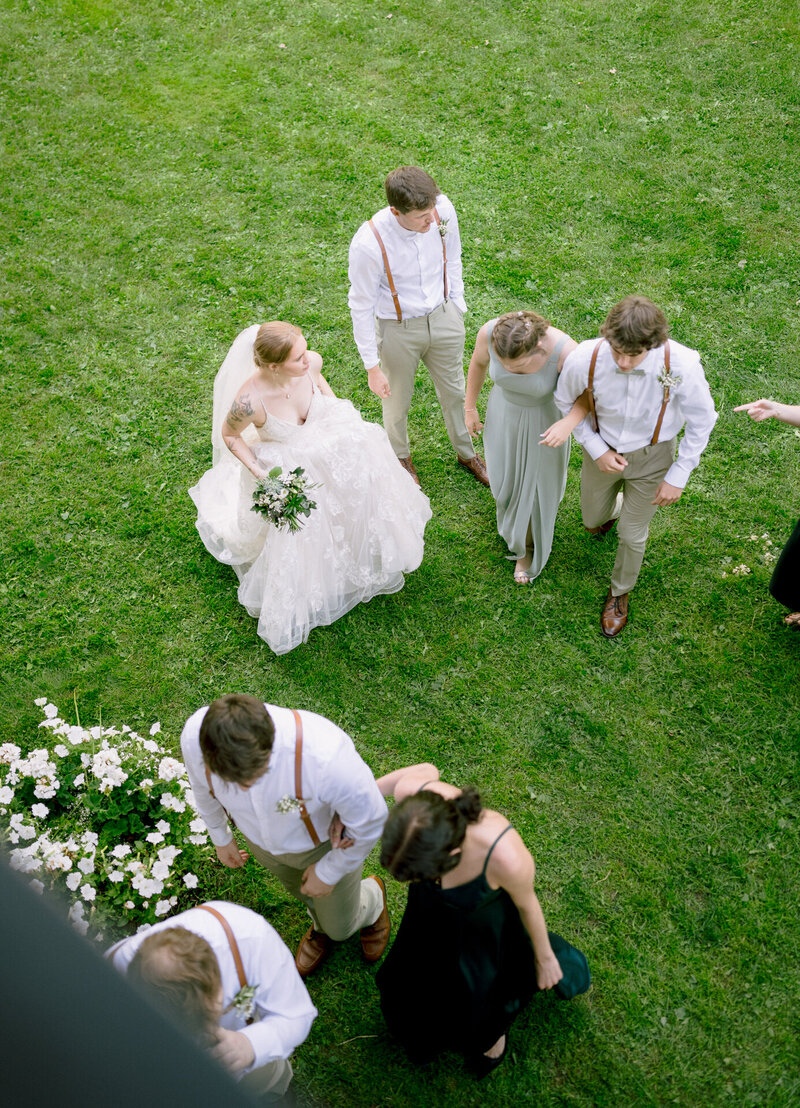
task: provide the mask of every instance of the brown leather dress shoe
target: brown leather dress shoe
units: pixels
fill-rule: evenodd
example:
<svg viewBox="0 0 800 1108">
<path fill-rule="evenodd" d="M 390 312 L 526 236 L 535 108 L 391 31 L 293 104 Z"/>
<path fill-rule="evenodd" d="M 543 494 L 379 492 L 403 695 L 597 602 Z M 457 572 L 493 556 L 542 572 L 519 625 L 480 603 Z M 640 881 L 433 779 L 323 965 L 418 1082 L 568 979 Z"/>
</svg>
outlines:
<svg viewBox="0 0 800 1108">
<path fill-rule="evenodd" d="M 596 527 L 587 527 L 585 528 L 589 533 L 598 538 L 601 538 L 607 534 L 614 526 L 617 521 L 617 517 L 615 517 Z"/>
<path fill-rule="evenodd" d="M 370 878 L 379 884 L 383 900 L 383 906 L 380 914 L 373 924 L 361 929 L 360 938 L 363 955 L 368 962 L 373 963 L 380 959 L 386 948 L 390 936 L 391 926 L 388 910 L 384 882 L 378 877 L 373 874 Z"/>
<path fill-rule="evenodd" d="M 330 948 L 330 941 L 327 935 L 317 931 L 311 925 L 301 940 L 296 952 L 295 963 L 301 977 L 305 977 L 314 972 L 326 957 Z"/>
<path fill-rule="evenodd" d="M 484 460 L 477 454 L 468 459 L 462 459 L 459 455 L 457 463 L 466 469 L 484 486 L 489 487 L 490 484 Z"/>
<path fill-rule="evenodd" d="M 419 487 L 421 484 L 417 472 L 410 457 L 398 458 L 400 464 L 409 474 Z"/>
<path fill-rule="evenodd" d="M 608 638 L 613 638 L 623 630 L 628 620 L 629 593 L 613 596 L 609 588 L 601 616 L 601 630 L 603 635 Z"/>
</svg>

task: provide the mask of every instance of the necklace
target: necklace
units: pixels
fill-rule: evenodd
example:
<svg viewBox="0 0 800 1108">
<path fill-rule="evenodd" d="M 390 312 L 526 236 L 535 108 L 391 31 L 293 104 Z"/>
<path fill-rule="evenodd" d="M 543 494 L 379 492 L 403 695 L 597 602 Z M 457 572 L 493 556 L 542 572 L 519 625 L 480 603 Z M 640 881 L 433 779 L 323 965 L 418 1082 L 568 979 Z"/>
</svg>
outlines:
<svg viewBox="0 0 800 1108">
<path fill-rule="evenodd" d="M 277 376 L 277 370 L 273 370 L 275 377 L 275 382 L 281 392 L 281 395 L 288 400 L 291 399 L 291 395 L 289 391 L 283 392 L 282 390 L 288 386 L 284 385 L 278 385 Z"/>
</svg>

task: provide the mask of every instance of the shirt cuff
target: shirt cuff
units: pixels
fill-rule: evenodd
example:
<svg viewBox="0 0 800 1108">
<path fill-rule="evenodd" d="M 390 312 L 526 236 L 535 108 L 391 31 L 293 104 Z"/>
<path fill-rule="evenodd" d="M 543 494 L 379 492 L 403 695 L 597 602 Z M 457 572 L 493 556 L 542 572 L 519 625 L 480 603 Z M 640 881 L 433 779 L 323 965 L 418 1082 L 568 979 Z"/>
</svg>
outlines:
<svg viewBox="0 0 800 1108">
<path fill-rule="evenodd" d="M 365 857 L 362 852 L 352 855 L 354 848 L 352 847 L 346 850 L 333 849 L 321 858 L 316 864 L 316 876 L 326 884 L 334 885 L 345 876 L 363 866 Z"/>
<path fill-rule="evenodd" d="M 612 449 L 597 432 L 591 432 L 583 438 L 581 444 L 595 461 L 605 453 Z"/>
<path fill-rule="evenodd" d="M 664 478 L 666 482 L 678 488 L 685 488 L 693 467 L 688 469 L 677 459 L 667 472 Z"/>
<path fill-rule="evenodd" d="M 230 844 L 234 839 L 227 821 L 224 825 L 212 827 L 206 824 L 209 836 L 213 845 L 222 847 Z"/>
</svg>

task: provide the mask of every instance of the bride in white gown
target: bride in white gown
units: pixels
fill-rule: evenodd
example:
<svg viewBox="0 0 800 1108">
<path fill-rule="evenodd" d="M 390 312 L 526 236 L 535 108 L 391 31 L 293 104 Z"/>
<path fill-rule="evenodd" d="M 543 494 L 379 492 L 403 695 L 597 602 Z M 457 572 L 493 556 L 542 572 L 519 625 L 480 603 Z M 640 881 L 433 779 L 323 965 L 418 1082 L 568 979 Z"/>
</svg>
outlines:
<svg viewBox="0 0 800 1108">
<path fill-rule="evenodd" d="M 402 589 L 405 573 L 416 569 L 422 561 L 424 528 L 431 515 L 429 501 L 398 462 L 382 427 L 364 421 L 349 401 L 337 398 L 321 373 L 322 357 L 309 349 L 300 329 L 282 321 L 251 326 L 236 338 L 216 378 L 214 388 L 213 465 L 189 492 L 198 510 L 196 526 L 207 549 L 220 561 L 233 567 L 239 578 L 238 598 L 249 614 L 258 619 L 258 633 L 275 653 L 285 653 L 307 639 L 311 628 L 332 623 L 360 602 Z M 279 530 L 251 510 L 256 481 L 278 465 L 285 474 L 299 465 L 315 488 L 310 495 L 317 505 L 299 531 Z"/>
</svg>

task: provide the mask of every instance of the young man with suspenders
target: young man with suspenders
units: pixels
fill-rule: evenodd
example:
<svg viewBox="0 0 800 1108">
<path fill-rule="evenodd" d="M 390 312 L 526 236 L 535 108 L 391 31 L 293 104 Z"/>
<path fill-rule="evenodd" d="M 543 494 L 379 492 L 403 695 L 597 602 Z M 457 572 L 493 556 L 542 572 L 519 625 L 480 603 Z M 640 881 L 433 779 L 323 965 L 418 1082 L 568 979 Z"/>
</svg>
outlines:
<svg viewBox="0 0 800 1108">
<path fill-rule="evenodd" d="M 555 396 L 557 405 L 565 415 L 577 397 L 588 388 L 591 412 L 572 433 L 583 448 L 581 479 L 581 503 L 583 524 L 600 538 L 617 523 L 618 551 L 601 617 L 601 631 L 608 639 L 617 635 L 627 624 L 629 595 L 636 582 L 642 564 L 650 522 L 658 506 L 676 504 L 708 441 L 717 417 L 698 353 L 668 338 L 667 320 L 662 311 L 646 297 L 629 296 L 611 309 L 601 329 L 602 339 L 582 342 L 565 360 Z M 676 455 L 677 436 L 683 427 L 684 432 Z"/>
<path fill-rule="evenodd" d="M 382 400 L 384 428 L 401 463 L 419 485 L 419 479 L 411 459 L 407 423 L 418 365 L 422 360 L 432 377 L 450 441 L 459 461 L 480 483 L 489 486 L 484 460 L 477 455 L 465 425 L 463 360 L 465 335 L 463 316 L 466 310 L 463 289 L 460 235 L 455 208 L 429 175 L 419 167 L 402 166 L 388 175 L 385 184 L 388 205 L 358 229 L 349 248 L 349 302 L 356 344 L 368 374 L 369 388 Z"/>
<path fill-rule="evenodd" d="M 272 927 L 257 913 L 236 904 L 215 901 L 189 909 L 120 941 L 105 954 L 119 970 L 148 991 L 155 1004 L 187 1031 L 194 1034 L 249 1092 L 267 1101 L 281 1098 L 292 1080 L 291 1054 L 307 1037 L 317 1012 L 295 968 L 292 956 Z"/>
<path fill-rule="evenodd" d="M 250 854 L 275 875 L 292 895 L 306 904 L 313 923 L 299 944 L 295 962 L 302 977 L 314 971 L 328 952 L 330 940 L 341 941 L 360 930 L 363 954 L 369 962 L 381 957 L 389 940 L 390 926 L 383 883 L 378 877 L 362 878 L 363 863 L 381 833 L 388 811 L 372 774 L 355 749 L 352 740 L 329 720 L 310 712 L 299 712 L 263 703 L 251 696 L 230 694 L 195 712 L 184 726 L 180 743 L 196 804 L 222 864 L 235 869 L 245 864 L 249 853 L 238 849 L 229 826 L 233 821 L 245 839 Z"/>
</svg>

